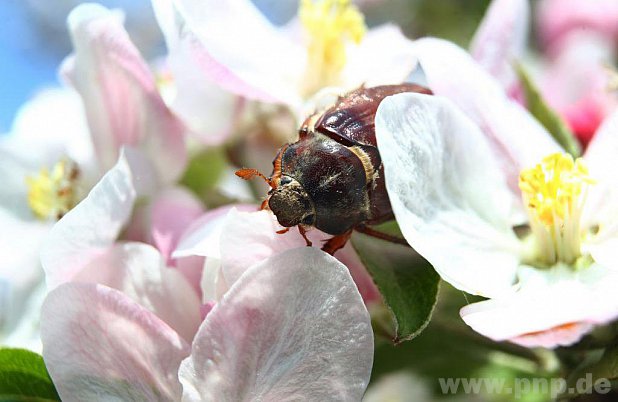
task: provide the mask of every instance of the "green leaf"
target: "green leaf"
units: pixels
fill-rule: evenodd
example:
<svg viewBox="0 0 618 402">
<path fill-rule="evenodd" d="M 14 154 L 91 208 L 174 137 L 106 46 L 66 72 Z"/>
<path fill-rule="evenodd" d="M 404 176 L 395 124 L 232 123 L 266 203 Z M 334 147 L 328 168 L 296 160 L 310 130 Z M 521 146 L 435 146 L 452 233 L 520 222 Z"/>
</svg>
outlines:
<svg viewBox="0 0 618 402">
<path fill-rule="evenodd" d="M 61 401 L 46 368 L 42 357 L 34 352 L 22 349 L 16 349 L 2 348 L 0 351 L 0 402 L 17 401 Z"/>
<path fill-rule="evenodd" d="M 559 144 L 569 153 L 574 157 L 579 157 L 581 154 L 581 147 L 578 141 L 572 132 L 563 120 L 543 99 L 540 92 L 525 69 L 521 64 L 516 64 L 516 70 L 523 88 L 525 98 L 528 110 L 548 131 Z"/>
<path fill-rule="evenodd" d="M 412 248 L 381 240 L 361 234 L 355 232 L 351 242 L 365 265 L 381 293 L 394 328 L 392 339 L 395 344 L 414 338 L 426 327 L 436 304 L 439 285 L 439 277 L 430 264 L 417 254 Z"/>
</svg>

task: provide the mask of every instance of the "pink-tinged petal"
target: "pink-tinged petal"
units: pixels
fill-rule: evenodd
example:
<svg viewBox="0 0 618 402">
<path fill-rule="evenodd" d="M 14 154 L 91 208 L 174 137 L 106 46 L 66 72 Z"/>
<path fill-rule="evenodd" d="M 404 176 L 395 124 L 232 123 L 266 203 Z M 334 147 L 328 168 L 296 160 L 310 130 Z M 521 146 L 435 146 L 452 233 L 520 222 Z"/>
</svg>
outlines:
<svg viewBox="0 0 618 402">
<path fill-rule="evenodd" d="M 404 36 L 399 27 L 390 24 L 386 24 L 369 30 L 359 45 L 350 45 L 347 49 L 347 62 L 342 74 L 347 89 L 355 89 L 364 84 L 368 87 L 389 84 L 398 84 L 404 81 L 415 67 L 417 60 L 410 48 L 411 41 Z"/>
<path fill-rule="evenodd" d="M 239 204 L 235 205 L 226 205 L 207 212 L 193 223 L 185 232 L 179 241 L 176 249 L 173 254 L 173 258 L 178 258 L 190 256 L 199 256 L 220 258 L 220 238 L 221 234 L 224 229 L 224 223 L 228 213 L 234 209 L 241 211 L 255 211 L 259 208 L 257 205 L 245 204 Z"/>
<path fill-rule="evenodd" d="M 95 257 L 106 251 L 113 243 L 129 219 L 137 195 L 148 189 L 151 176 L 149 170 L 141 164 L 140 154 L 126 148 L 121 155 L 117 164 L 97 183 L 88 196 L 54 225 L 44 243 L 41 252 L 41 261 L 46 273 L 47 283 L 50 289 L 70 280 L 87 264 Z"/>
<path fill-rule="evenodd" d="M 249 0 L 240 0 L 229 2 L 222 2 L 214 0 L 160 0 L 154 3 L 160 20 L 169 26 L 170 20 L 183 27 L 181 40 L 188 42 L 181 45 L 190 52 L 194 63 L 198 65 L 206 76 L 228 91 L 247 98 L 268 102 L 281 102 L 296 105 L 300 103 L 299 89 L 300 77 L 304 70 L 306 55 L 303 49 L 290 40 L 270 23 Z M 174 29 L 164 29 L 168 33 Z"/>
<path fill-rule="evenodd" d="M 86 282 L 102 284 L 119 290 L 139 304 L 152 312 L 165 322 L 186 340 L 190 342 L 195 334 L 201 322 L 200 315 L 200 301 L 198 295 L 181 273 L 174 269 L 166 267 L 165 260 L 158 251 L 151 246 L 140 243 L 121 243 L 115 245 L 102 255 L 98 256 L 86 266 L 73 278 L 73 282 Z"/>
<path fill-rule="evenodd" d="M 368 313 L 347 269 L 335 259 L 320 250 L 304 247 L 279 254 L 251 268 L 241 278 L 207 316 L 194 342 L 191 356 L 182 362 L 179 376 L 183 385 L 183 400 L 192 401 L 212 400 L 229 401 L 253 399 L 268 401 L 310 400 L 360 400 L 368 383 L 373 357 L 373 336 Z"/>
<path fill-rule="evenodd" d="M 538 27 L 541 39 L 545 45 L 553 49 L 559 48 L 563 45 L 562 40 L 571 33 L 575 31 L 595 31 L 608 38 L 614 40 L 618 37 L 618 3 L 613 0 L 590 0 L 586 1 L 576 0 L 542 0 L 538 6 Z"/>
<path fill-rule="evenodd" d="M 96 4 L 83 4 L 74 9 L 68 17 L 68 23 L 76 53 L 64 65 L 63 72 L 82 97 L 93 141 L 101 166 L 104 170 L 112 166 L 116 160 L 123 145 L 143 148 L 152 160 L 161 179 L 166 182 L 175 180 L 184 168 L 187 156 L 184 141 L 184 127 L 169 110 L 159 95 L 153 75 L 123 28 L 121 16 Z"/>
<path fill-rule="evenodd" d="M 444 98 L 415 94 L 402 94 L 386 98 L 378 109 L 375 121 L 377 138 L 385 169 L 386 186 L 397 221 L 408 243 L 431 263 L 442 278 L 456 287 L 469 293 L 492 297 L 511 292 L 522 250 L 511 229 L 509 218 L 515 201 L 508 189 L 503 175 L 484 135 L 465 115 Z"/>
<path fill-rule="evenodd" d="M 610 76 L 606 66 L 612 64 L 614 57 L 614 45 L 611 41 L 588 32 L 575 32 L 564 39 L 564 45 L 561 51 L 553 58 L 541 77 L 542 90 L 545 98 L 564 118 L 584 146 L 588 144 L 600 124 L 605 117 L 617 104 L 614 94 L 609 92 Z"/>
<path fill-rule="evenodd" d="M 522 278 L 521 289 L 507 297 L 475 303 L 462 308 L 460 313 L 465 322 L 478 332 L 496 341 L 511 340 L 527 346 L 541 346 L 548 347 L 565 346 L 575 342 L 595 325 L 606 323 L 618 317 L 618 297 L 614 289 L 618 283 L 618 270 L 612 269 L 596 264 L 581 271 L 574 271 L 569 267 L 558 267 L 543 272 L 530 267 Z"/>
<path fill-rule="evenodd" d="M 275 232 L 284 229 L 278 222 L 272 212 L 265 210 L 254 212 L 240 212 L 233 209 L 228 215 L 224 229 L 221 234 L 220 243 L 222 270 L 226 283 L 231 286 L 253 265 L 286 250 L 305 246 L 306 242 L 300 234 L 297 228 L 291 228 L 287 233 L 281 234 Z M 312 230 L 307 235 L 318 247 L 328 236 L 316 230 Z"/>
<path fill-rule="evenodd" d="M 508 178 L 509 185 L 515 194 L 520 194 L 517 184 L 520 170 L 532 166 L 544 157 L 561 149 L 545 130 L 520 104 L 508 98 L 497 81 L 492 77 L 463 50 L 450 42 L 432 38 L 427 38 L 414 41 L 415 51 L 427 79 L 428 85 L 436 95 L 447 97 L 465 113 L 485 134 L 490 141 L 492 148 Z"/>
<path fill-rule="evenodd" d="M 348 268 L 353 279 L 365 303 L 368 305 L 372 303 L 378 303 L 382 301 L 381 295 L 371 276 L 363 264 L 358 255 L 350 243 L 335 253 L 335 257 L 340 261 Z"/>
<path fill-rule="evenodd" d="M 588 323 L 574 323 L 570 324 L 566 324 L 546 330 L 522 335 L 512 339 L 510 341 L 525 347 L 537 347 L 552 348 L 558 346 L 569 346 L 578 342 L 582 337 L 593 329 L 593 325 Z"/>
<path fill-rule="evenodd" d="M 530 10 L 528 0 L 494 0 L 489 7 L 471 42 L 470 49 L 471 55 L 482 67 L 499 81 L 505 89 L 510 89 L 516 80 L 513 63 L 522 56 L 526 46 Z"/>
<path fill-rule="evenodd" d="M 189 32 L 185 31 L 176 11 L 172 0 L 152 0 L 155 14 L 165 37 L 168 50 L 167 64 L 173 77 L 173 96 L 169 105 L 203 144 L 215 145 L 224 141 L 230 134 L 238 108 L 238 101 L 237 97 L 226 91 L 215 81 L 207 75 L 201 67 L 199 42 Z"/>
<path fill-rule="evenodd" d="M 177 374 L 181 360 L 189 354 L 189 347 L 175 332 L 153 314 L 138 305 L 119 291 L 100 285 L 71 283 L 63 285 L 50 293 L 42 308 L 42 323 L 43 356 L 51 377 L 63 401 L 125 400 L 178 401 L 182 391 Z"/>
<path fill-rule="evenodd" d="M 202 215 L 204 210 L 200 201 L 191 193 L 179 187 L 168 189 L 158 195 L 153 201 L 151 208 L 151 235 L 154 244 L 168 261 L 170 265 L 171 255 L 175 249 L 181 236 L 193 223 L 197 219 Z"/>
</svg>

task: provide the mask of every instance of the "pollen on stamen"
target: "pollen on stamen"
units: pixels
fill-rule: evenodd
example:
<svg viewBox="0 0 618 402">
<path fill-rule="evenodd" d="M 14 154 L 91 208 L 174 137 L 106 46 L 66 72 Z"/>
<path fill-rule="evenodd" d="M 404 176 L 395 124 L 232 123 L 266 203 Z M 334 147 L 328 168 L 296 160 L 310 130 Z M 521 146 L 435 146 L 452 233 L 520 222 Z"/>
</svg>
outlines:
<svg viewBox="0 0 618 402">
<path fill-rule="evenodd" d="M 303 90 L 306 95 L 311 95 L 321 88 L 337 84 L 346 62 L 346 51 L 345 47 L 348 42 L 360 43 L 366 31 L 366 27 L 363 14 L 348 0 L 301 0 L 299 11 L 299 17 L 308 37 L 308 57 L 305 78 L 303 82 Z"/>
<path fill-rule="evenodd" d="M 581 235 L 580 230 L 580 216 L 586 196 L 587 187 L 595 182 L 590 176 L 584 161 L 580 158 L 574 160 L 570 154 L 555 153 L 544 158 L 540 163 L 533 167 L 522 171 L 519 178 L 519 186 L 530 217 L 530 226 L 538 247 L 537 253 L 542 263 L 550 265 L 560 261 L 571 264 L 581 255 L 580 250 Z"/>
<path fill-rule="evenodd" d="M 61 218 L 76 205 L 79 200 L 76 186 L 79 175 L 79 171 L 76 165 L 69 161 L 61 160 L 50 169 L 42 168 L 37 175 L 25 178 L 28 189 L 28 204 L 36 217 L 41 220 L 57 220 Z"/>
</svg>

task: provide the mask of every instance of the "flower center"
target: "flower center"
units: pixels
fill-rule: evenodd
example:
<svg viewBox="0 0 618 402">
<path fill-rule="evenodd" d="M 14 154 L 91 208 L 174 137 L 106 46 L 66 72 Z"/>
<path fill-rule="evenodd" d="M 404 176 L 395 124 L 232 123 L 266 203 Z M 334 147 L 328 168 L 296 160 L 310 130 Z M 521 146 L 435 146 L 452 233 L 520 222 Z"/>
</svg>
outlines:
<svg viewBox="0 0 618 402">
<path fill-rule="evenodd" d="M 308 47 L 308 58 L 305 77 L 303 84 L 303 91 L 308 97 L 324 87 L 337 84 L 341 73 L 346 63 L 346 53 L 345 46 L 348 40 L 358 44 L 364 36 L 366 29 L 362 13 L 348 0 L 301 0 L 299 11 L 299 17 L 309 38 Z"/>
<path fill-rule="evenodd" d="M 79 171 L 76 164 L 65 160 L 61 160 L 53 166 L 51 170 L 43 167 L 37 175 L 26 178 L 28 190 L 28 203 L 31 209 L 37 218 L 41 220 L 60 219 L 79 202 L 77 191 L 77 180 L 79 176 Z"/>
<path fill-rule="evenodd" d="M 544 158 L 542 162 L 531 168 L 525 169 L 520 173 L 519 184 L 530 219 L 530 224 L 535 244 L 535 259 L 543 265 L 553 265 L 559 262 L 571 264 L 581 256 L 581 240 L 580 219 L 587 192 L 587 187 L 594 183 L 583 160 L 579 158 L 575 160 L 568 154 L 555 153 Z"/>
</svg>

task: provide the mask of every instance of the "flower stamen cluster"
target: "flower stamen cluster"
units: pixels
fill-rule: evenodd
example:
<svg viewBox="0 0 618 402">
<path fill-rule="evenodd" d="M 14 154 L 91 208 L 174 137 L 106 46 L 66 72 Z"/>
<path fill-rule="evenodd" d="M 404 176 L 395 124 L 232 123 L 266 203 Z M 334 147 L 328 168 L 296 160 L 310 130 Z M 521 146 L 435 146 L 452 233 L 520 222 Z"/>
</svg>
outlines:
<svg viewBox="0 0 618 402">
<path fill-rule="evenodd" d="M 367 29 L 364 20 L 363 14 L 348 0 L 322 0 L 315 2 L 311 0 L 302 0 L 299 9 L 299 18 L 308 36 L 308 56 L 303 90 L 308 96 L 323 87 L 337 84 L 341 73 L 346 63 L 346 43 L 350 41 L 357 44 L 362 40 Z"/>
<path fill-rule="evenodd" d="M 587 187 L 594 183 L 582 158 L 574 159 L 570 154 L 555 153 L 544 158 L 542 162 L 531 168 L 525 169 L 520 173 L 519 185 L 530 219 L 530 225 L 535 242 L 535 257 L 541 264 L 550 266 L 560 262 L 572 265 L 581 255 L 581 232 L 580 228 L 581 212 L 586 199 Z"/>
<path fill-rule="evenodd" d="M 28 190 L 28 204 L 36 217 L 41 220 L 60 219 L 78 203 L 77 181 L 79 177 L 79 170 L 75 163 L 65 160 L 61 160 L 50 169 L 43 167 L 37 175 L 26 178 Z"/>
</svg>

